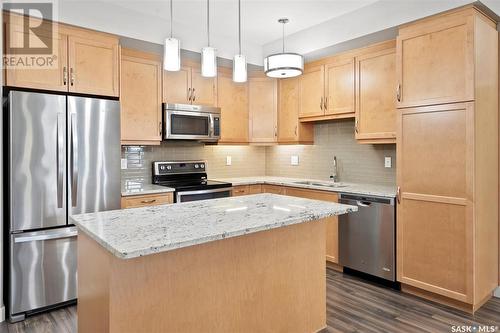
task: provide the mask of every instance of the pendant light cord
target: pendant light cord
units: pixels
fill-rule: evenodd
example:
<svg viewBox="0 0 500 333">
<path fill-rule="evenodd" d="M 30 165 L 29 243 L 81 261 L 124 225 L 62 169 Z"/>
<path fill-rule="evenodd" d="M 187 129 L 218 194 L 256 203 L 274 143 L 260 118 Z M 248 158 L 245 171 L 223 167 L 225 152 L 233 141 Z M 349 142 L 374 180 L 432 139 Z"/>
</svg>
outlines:
<svg viewBox="0 0 500 333">
<path fill-rule="evenodd" d="M 170 0 L 170 38 L 174 37 L 173 36 L 173 0 Z"/>
<path fill-rule="evenodd" d="M 238 0 L 238 23 L 239 45 L 239 53 L 241 56 L 241 0 Z"/>
<path fill-rule="evenodd" d="M 209 0 L 207 0 L 207 33 L 208 45 L 210 48 L 210 34 L 209 19 L 210 19 L 209 12 Z"/>
</svg>

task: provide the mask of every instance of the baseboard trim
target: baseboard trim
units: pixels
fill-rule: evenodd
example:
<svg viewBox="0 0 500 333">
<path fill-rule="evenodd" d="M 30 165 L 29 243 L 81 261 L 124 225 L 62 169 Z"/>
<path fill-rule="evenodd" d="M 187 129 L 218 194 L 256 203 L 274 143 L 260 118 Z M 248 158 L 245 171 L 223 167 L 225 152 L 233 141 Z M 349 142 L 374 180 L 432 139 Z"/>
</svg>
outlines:
<svg viewBox="0 0 500 333">
<path fill-rule="evenodd" d="M 499 298 L 500 298 L 500 286 L 498 287 L 494 290 L 494 292 L 493 296 Z"/>
</svg>

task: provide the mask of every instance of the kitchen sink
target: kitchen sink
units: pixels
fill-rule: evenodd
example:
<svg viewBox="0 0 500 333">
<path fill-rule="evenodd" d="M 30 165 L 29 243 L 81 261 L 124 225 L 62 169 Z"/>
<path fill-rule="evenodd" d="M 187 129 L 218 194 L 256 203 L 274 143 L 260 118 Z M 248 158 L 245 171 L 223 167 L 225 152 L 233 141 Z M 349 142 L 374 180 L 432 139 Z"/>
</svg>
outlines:
<svg viewBox="0 0 500 333">
<path fill-rule="evenodd" d="M 293 182 L 294 184 L 303 185 L 317 186 L 333 188 L 341 188 L 346 187 L 348 186 L 340 183 L 327 182 L 307 181 L 296 181 L 298 182 Z"/>
</svg>

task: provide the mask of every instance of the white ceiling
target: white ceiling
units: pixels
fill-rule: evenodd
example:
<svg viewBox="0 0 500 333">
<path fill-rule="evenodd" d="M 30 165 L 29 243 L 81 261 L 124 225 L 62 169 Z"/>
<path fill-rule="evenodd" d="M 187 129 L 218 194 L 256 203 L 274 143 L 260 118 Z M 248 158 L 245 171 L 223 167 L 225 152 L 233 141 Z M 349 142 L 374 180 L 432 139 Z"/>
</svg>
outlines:
<svg viewBox="0 0 500 333">
<path fill-rule="evenodd" d="M 264 56 L 281 48 L 281 26 L 276 20 L 281 17 L 289 17 L 290 23 L 286 25 L 287 50 L 305 54 L 313 52 L 369 34 L 448 9 L 472 2 L 467 0 L 300 0 L 242 0 L 242 26 L 243 52 L 251 64 L 262 65 Z M 168 36 L 170 24 L 169 0 L 144 1 L 136 0 L 59 0 L 59 21 L 159 44 Z M 206 29 L 206 0 L 174 0 L 174 36 L 181 39 L 181 48 L 197 52 L 207 44 Z M 211 44 L 218 49 L 218 56 L 229 59 L 237 52 L 237 0 L 211 0 Z M 500 0 L 483 0 L 490 7 L 500 4 Z"/>
</svg>

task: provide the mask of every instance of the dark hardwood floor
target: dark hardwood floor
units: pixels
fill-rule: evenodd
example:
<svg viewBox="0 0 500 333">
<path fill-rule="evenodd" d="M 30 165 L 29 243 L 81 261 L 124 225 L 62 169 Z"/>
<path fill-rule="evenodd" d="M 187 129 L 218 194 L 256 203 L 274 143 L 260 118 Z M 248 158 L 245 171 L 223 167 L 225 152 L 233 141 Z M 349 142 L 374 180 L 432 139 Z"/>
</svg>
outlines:
<svg viewBox="0 0 500 333">
<path fill-rule="evenodd" d="M 385 288 L 358 278 L 327 269 L 327 323 L 328 327 L 324 332 L 375 332 L 379 333 L 392 332 L 414 333 L 429 332 L 452 332 L 452 325 L 468 325 L 475 326 L 482 325 L 500 327 L 500 305 L 500 299 L 494 298 L 487 303 L 473 316 L 451 308 L 423 300 L 391 289 Z M 77 332 L 76 306 L 70 307 L 31 317 L 23 322 L 14 324 L 0 323 L 0 333 L 52 333 Z M 494 330 L 500 332 L 499 327 Z"/>
</svg>

